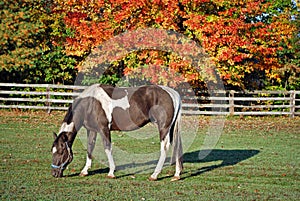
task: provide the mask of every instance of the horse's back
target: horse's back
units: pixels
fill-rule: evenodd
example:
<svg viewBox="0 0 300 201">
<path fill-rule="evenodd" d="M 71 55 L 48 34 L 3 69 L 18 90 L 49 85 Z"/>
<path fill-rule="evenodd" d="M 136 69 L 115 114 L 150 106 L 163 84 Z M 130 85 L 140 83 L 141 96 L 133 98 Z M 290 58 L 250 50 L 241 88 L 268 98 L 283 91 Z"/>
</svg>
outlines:
<svg viewBox="0 0 300 201">
<path fill-rule="evenodd" d="M 94 114 L 102 114 L 102 116 L 97 118 L 107 118 L 108 122 L 111 122 L 110 127 L 111 130 L 123 130 L 127 131 L 137 129 L 152 121 L 156 122 L 160 122 L 167 125 L 171 124 L 174 119 L 175 111 L 179 102 L 180 97 L 176 91 L 168 87 L 153 85 L 148 85 L 137 87 L 115 87 L 108 85 L 95 84 L 89 87 L 79 95 L 79 99 L 91 97 L 98 101 L 101 106 L 98 112 L 93 111 Z"/>
</svg>

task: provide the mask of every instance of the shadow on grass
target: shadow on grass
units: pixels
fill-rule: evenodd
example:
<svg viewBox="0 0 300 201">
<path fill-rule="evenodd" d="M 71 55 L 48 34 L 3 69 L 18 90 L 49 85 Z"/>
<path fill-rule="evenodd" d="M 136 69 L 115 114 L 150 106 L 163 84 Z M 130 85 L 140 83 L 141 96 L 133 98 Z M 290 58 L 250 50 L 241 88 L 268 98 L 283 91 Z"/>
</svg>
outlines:
<svg viewBox="0 0 300 201">
<path fill-rule="evenodd" d="M 103 173 L 107 174 L 109 172 L 109 168 L 102 168 L 104 169 L 100 169 L 92 170 L 88 171 L 88 175 L 86 176 L 90 176 L 98 174 L 105 174 Z M 80 173 L 79 172 L 77 173 L 66 175 L 63 176 L 67 177 L 71 177 L 80 176 Z"/>
<path fill-rule="evenodd" d="M 184 163 L 206 163 L 213 162 L 222 161 L 221 164 L 208 166 L 200 168 L 196 170 L 192 170 L 192 172 L 190 176 L 196 176 L 215 169 L 227 166 L 233 166 L 258 154 L 261 151 L 255 150 L 228 150 L 218 149 L 215 149 L 211 150 L 204 150 L 186 153 L 184 155 Z M 189 176 L 185 177 L 185 178 L 189 177 Z"/>
<path fill-rule="evenodd" d="M 222 161 L 221 164 L 208 166 L 193 170 L 185 170 L 182 174 L 181 178 L 184 179 L 202 174 L 213 170 L 222 167 L 235 165 L 254 156 L 260 152 L 257 150 L 232 150 L 214 149 L 212 150 L 204 150 L 185 153 L 183 156 L 184 163 L 201 163 L 205 164 L 206 163 L 213 162 Z M 154 160 L 144 163 L 134 163 L 118 166 L 117 165 L 117 170 L 125 170 L 132 167 L 140 167 L 144 166 L 146 168 L 142 170 L 134 173 L 121 175 L 116 177 L 119 178 L 126 177 L 132 175 L 145 171 L 145 169 L 153 169 L 153 172 L 158 160 Z M 105 169 L 101 169 L 93 170 L 89 171 L 89 176 L 97 174 L 101 174 L 110 172 L 108 168 L 103 168 Z M 77 174 L 67 175 L 67 177 L 79 176 L 79 173 L 75 173 Z M 159 180 L 167 178 L 172 177 L 172 176 L 164 176 L 159 178 Z M 169 160 L 170 158 L 166 159 Z"/>
</svg>

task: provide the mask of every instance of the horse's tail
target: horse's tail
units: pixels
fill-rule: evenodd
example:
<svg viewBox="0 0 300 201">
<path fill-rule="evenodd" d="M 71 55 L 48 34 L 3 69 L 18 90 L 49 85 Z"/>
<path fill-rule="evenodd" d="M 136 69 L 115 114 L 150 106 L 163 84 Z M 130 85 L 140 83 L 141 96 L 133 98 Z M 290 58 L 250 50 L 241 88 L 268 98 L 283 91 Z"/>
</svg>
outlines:
<svg viewBox="0 0 300 201">
<path fill-rule="evenodd" d="M 173 123 L 171 131 L 173 135 L 173 143 L 172 141 L 173 147 L 173 153 L 171 159 L 171 164 L 173 165 L 178 159 L 179 164 L 181 169 L 183 169 L 183 152 L 181 136 L 181 100 L 180 103 L 178 105 L 176 117 L 174 123 Z"/>
</svg>

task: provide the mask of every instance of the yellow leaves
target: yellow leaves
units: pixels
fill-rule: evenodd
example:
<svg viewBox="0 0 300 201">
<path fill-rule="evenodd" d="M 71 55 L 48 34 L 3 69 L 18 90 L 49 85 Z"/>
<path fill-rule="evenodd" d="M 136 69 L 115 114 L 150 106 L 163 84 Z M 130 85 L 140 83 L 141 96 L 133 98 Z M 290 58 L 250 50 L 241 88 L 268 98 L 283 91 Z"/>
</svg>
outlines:
<svg viewBox="0 0 300 201">
<path fill-rule="evenodd" d="M 275 70 L 273 70 L 267 69 L 269 70 L 265 70 L 265 72 L 268 78 L 272 80 L 272 79 L 278 82 L 279 83 L 281 82 L 281 78 L 279 72 Z M 272 67 L 275 69 L 276 69 L 276 67 Z"/>
<path fill-rule="evenodd" d="M 207 22 L 214 22 L 219 20 L 219 17 L 215 15 L 210 15 L 206 17 Z"/>
<path fill-rule="evenodd" d="M 230 59 L 226 62 L 230 65 L 234 65 L 234 61 L 231 59 Z"/>
</svg>

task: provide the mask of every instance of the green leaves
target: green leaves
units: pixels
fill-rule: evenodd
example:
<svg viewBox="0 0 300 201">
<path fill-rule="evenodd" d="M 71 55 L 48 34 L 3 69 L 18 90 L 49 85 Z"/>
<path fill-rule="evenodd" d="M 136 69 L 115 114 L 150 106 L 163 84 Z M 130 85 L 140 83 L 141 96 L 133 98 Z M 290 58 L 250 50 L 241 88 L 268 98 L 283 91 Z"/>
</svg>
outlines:
<svg viewBox="0 0 300 201">
<path fill-rule="evenodd" d="M 36 13 L 27 7 L 30 2 L 24 1 L 21 4 L 26 6 L 24 7 L 13 1 L 6 1 L 1 4 L 1 22 L 2 24 L 0 30 L 0 64 L 1 68 L 8 70 L 11 68 L 17 69 L 20 66 L 29 65 L 39 50 L 38 43 L 41 42 L 40 37 L 44 32 L 45 30 L 41 23 L 36 22 L 35 17 Z M 35 2 L 31 2 L 31 5 L 36 5 Z"/>
<path fill-rule="evenodd" d="M 12 72 L 15 76 L 6 77 L 1 81 L 39 83 L 71 83 L 75 76 L 74 65 L 77 63 L 75 59 L 65 55 L 64 48 L 56 45 L 63 45 L 66 35 L 71 35 L 70 30 L 65 30 L 65 26 L 61 15 L 49 12 L 49 8 L 52 5 L 46 5 L 47 1 L 25 0 L 23 1 L 6 1 L 1 3 L 1 21 L 2 25 L 0 28 L 0 66 L 1 73 Z"/>
</svg>

